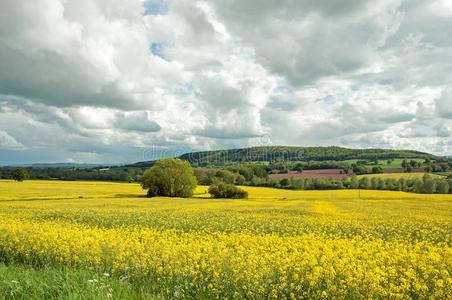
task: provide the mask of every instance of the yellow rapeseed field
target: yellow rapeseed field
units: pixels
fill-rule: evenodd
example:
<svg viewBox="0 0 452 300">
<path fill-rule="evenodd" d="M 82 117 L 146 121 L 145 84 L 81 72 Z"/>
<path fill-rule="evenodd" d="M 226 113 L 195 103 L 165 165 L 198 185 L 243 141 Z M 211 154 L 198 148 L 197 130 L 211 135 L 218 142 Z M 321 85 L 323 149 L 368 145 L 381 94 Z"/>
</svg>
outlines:
<svg viewBox="0 0 452 300">
<path fill-rule="evenodd" d="M 29 181 L 21 183 L 0 180 L 0 259 L 5 262 L 57 267 L 61 265 L 100 271 L 137 284 L 151 286 L 155 293 L 165 298 L 280 299 L 358 299 L 371 298 L 408 299 L 417 298 L 446 299 L 452 294 L 452 249 L 451 245 L 452 195 L 438 195 L 410 194 L 401 192 L 344 190 L 338 191 L 293 191 L 262 188 L 246 188 L 251 198 L 244 200 L 220 200 L 207 198 L 206 187 L 199 187 L 193 199 L 161 198 L 143 198 L 144 193 L 137 184 L 86 182 Z"/>
</svg>

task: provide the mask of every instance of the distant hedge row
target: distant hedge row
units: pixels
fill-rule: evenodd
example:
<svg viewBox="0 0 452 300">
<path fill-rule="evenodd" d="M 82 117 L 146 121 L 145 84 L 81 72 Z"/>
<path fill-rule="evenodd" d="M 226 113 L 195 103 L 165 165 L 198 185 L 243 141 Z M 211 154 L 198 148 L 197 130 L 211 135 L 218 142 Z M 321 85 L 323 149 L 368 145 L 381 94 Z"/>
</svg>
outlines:
<svg viewBox="0 0 452 300">
<path fill-rule="evenodd" d="M 407 192 L 433 194 L 435 193 L 442 194 L 452 194 L 452 179 L 442 178 L 438 178 L 427 174 L 420 178 L 407 179 L 405 178 L 396 179 L 392 178 L 374 177 L 369 177 L 365 176 L 360 178 L 354 176 L 350 178 L 345 178 L 340 180 L 326 179 L 322 179 L 318 178 L 314 179 L 309 178 L 295 179 L 282 179 L 279 181 L 271 181 L 259 184 L 259 186 L 263 186 L 288 189 L 301 190 L 322 190 L 345 189 L 358 189 L 381 190 L 402 191 Z"/>
</svg>

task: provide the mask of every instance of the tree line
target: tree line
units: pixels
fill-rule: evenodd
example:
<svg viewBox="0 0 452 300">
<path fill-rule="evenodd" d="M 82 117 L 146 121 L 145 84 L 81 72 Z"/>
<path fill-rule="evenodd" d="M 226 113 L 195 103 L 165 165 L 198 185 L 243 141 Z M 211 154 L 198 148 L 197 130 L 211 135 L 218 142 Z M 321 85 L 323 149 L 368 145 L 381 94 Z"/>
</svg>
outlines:
<svg viewBox="0 0 452 300">
<path fill-rule="evenodd" d="M 418 193 L 437 194 L 448 194 L 452 193 L 452 178 L 433 176 L 426 174 L 421 178 L 401 178 L 397 179 L 393 178 L 373 177 L 364 176 L 360 177 L 354 176 L 337 180 L 333 179 L 313 178 L 298 178 L 282 179 L 278 181 L 269 181 L 263 184 L 259 184 L 259 186 L 298 190 L 323 190 L 346 189 L 388 190 L 393 191 L 400 191 Z"/>
<path fill-rule="evenodd" d="M 414 158 L 437 160 L 442 158 L 430 154 L 417 151 L 405 150 L 381 149 L 352 149 L 333 146 L 327 147 L 295 147 L 273 146 L 267 147 L 258 147 L 211 151 L 194 152 L 185 154 L 179 157 L 188 161 L 194 166 L 222 166 L 237 163 L 269 162 L 267 163 L 301 161 L 340 161 L 356 159 L 393 159 L 397 158 L 416 159 Z"/>
</svg>

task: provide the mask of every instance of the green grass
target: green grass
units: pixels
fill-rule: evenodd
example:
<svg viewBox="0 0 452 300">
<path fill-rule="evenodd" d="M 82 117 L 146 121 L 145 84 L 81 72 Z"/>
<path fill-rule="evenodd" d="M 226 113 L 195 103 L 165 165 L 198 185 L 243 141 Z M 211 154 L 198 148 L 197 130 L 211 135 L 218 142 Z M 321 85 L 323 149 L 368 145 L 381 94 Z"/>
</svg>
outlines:
<svg viewBox="0 0 452 300">
<path fill-rule="evenodd" d="M 138 288 L 135 284 L 134 286 L 123 279 L 113 278 L 105 274 L 100 274 L 92 271 L 84 270 L 77 270 L 65 267 L 57 268 L 50 268 L 37 269 L 22 265 L 6 265 L 0 262 L 0 299 L 22 299 L 26 300 L 39 299 L 160 299 L 144 288 Z"/>
</svg>

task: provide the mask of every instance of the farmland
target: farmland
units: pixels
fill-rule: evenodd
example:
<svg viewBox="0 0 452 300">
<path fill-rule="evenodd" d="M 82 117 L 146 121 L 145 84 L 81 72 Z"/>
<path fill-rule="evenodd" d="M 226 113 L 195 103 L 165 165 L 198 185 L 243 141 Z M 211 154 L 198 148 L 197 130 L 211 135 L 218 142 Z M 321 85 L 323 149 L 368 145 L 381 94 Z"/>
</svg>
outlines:
<svg viewBox="0 0 452 300">
<path fill-rule="evenodd" d="M 269 180 L 279 180 L 285 178 L 292 178 L 296 179 L 303 178 L 321 178 L 336 179 L 340 179 L 345 178 L 352 175 L 351 172 L 348 174 L 344 173 L 344 171 L 340 169 L 321 169 L 319 170 L 306 170 L 302 172 L 293 172 L 277 174 L 271 174 L 268 176 Z"/>
<path fill-rule="evenodd" d="M 21 289 L 29 295 L 39 294 L 30 284 L 40 275 L 50 288 L 64 271 L 72 279 L 64 285 L 73 285 L 70 293 L 57 286 L 46 298 L 60 298 L 80 290 L 91 291 L 96 298 L 124 298 L 125 292 L 132 298 L 271 298 L 275 299 L 316 298 L 398 298 L 402 299 L 417 298 L 445 299 L 452 292 L 452 252 L 450 230 L 452 223 L 452 196 L 413 194 L 400 192 L 343 190 L 337 191 L 295 191 L 247 187 L 249 200 L 210 199 L 204 186 L 198 187 L 193 198 L 143 198 L 144 192 L 137 184 L 88 182 L 34 181 L 22 182 L 0 181 L 0 259 L 7 266 L 0 266 L 0 278 L 7 283 L 0 287 L 0 291 L 15 292 L 19 298 Z"/>
</svg>

